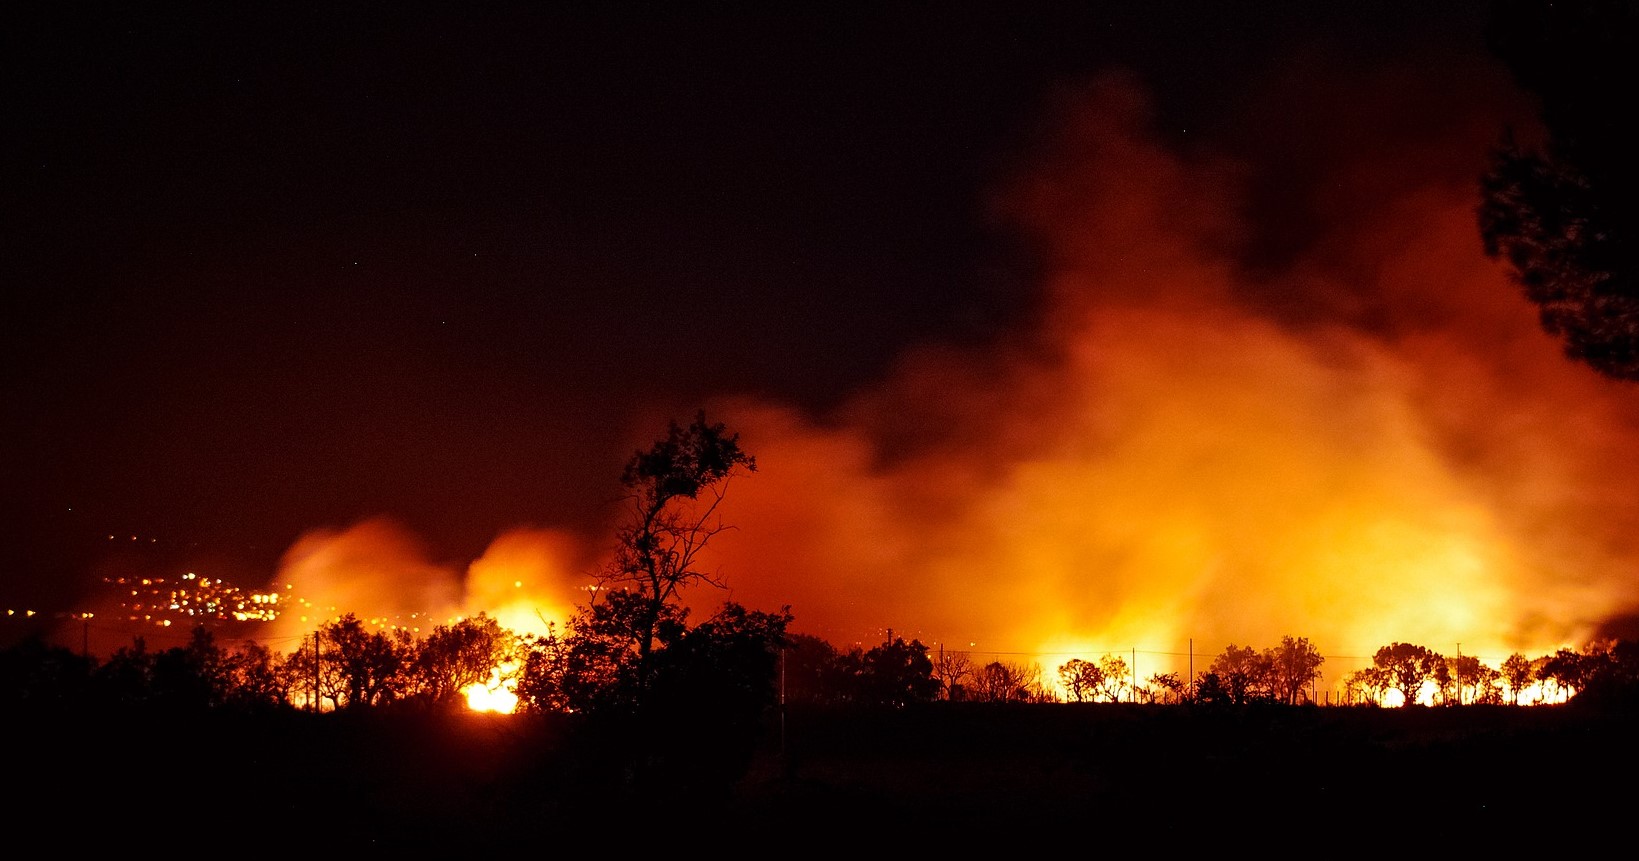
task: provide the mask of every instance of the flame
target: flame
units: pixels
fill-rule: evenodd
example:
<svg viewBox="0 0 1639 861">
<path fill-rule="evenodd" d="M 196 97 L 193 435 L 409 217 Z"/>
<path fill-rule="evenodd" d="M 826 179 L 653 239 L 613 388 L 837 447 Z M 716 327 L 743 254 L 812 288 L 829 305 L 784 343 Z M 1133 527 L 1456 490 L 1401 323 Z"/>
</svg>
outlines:
<svg viewBox="0 0 1639 861">
<path fill-rule="evenodd" d="M 516 663 L 509 662 L 494 669 L 489 680 L 485 682 L 472 684 L 462 690 L 468 708 L 474 711 L 511 714 L 517 710 L 520 699 L 516 693 L 516 673 L 518 668 Z"/>
</svg>

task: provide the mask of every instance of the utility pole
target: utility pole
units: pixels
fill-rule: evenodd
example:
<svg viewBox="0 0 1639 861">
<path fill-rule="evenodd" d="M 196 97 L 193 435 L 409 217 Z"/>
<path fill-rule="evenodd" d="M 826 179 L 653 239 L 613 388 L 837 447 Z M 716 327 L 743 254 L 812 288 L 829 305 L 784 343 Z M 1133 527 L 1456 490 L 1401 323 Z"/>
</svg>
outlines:
<svg viewBox="0 0 1639 861">
<path fill-rule="evenodd" d="M 940 680 L 947 701 L 952 699 L 952 692 L 950 688 L 950 681 L 946 673 L 946 665 L 944 657 L 944 645 L 941 640 L 938 644 L 938 658 L 935 667 L 935 671 Z"/>
<path fill-rule="evenodd" d="M 317 628 L 314 633 L 315 647 L 315 661 L 312 682 L 313 695 L 310 709 L 316 714 L 319 708 L 320 647 L 320 632 Z"/>
<path fill-rule="evenodd" d="M 780 654 L 780 688 L 779 703 L 780 737 L 779 748 L 782 761 L 786 752 L 786 656 L 787 648 L 782 644 Z"/>
</svg>

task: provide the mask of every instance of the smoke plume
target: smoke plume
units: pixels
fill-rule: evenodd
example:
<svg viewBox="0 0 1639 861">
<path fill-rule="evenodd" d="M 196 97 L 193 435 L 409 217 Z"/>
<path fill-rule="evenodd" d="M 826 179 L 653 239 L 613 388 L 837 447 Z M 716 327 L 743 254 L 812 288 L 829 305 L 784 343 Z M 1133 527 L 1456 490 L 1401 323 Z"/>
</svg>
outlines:
<svg viewBox="0 0 1639 861">
<path fill-rule="evenodd" d="M 1283 142 L 1310 216 L 1300 249 L 1253 267 L 1246 249 L 1279 225 L 1258 222 L 1247 188 L 1261 168 L 1196 152 L 1181 156 L 1155 140 L 1146 95 L 1131 81 L 1115 75 L 1077 94 L 1042 158 L 1001 196 L 997 211 L 1039 240 L 1049 265 L 1036 323 L 1008 341 L 973 351 L 930 346 L 906 356 L 894 375 L 829 417 L 763 403 L 729 400 L 719 407 L 763 467 L 732 490 L 726 517 L 739 528 L 715 547 L 744 604 L 791 604 L 799 627 L 840 643 L 876 643 L 890 630 L 925 643 L 1039 661 L 1048 671 L 1072 656 L 1137 655 L 1144 677 L 1191 650 L 1211 656 L 1231 644 L 1270 647 L 1286 635 L 1306 637 L 1333 660 L 1331 679 L 1395 640 L 1500 661 L 1515 650 L 1533 656 L 1598 637 L 1639 599 L 1639 512 L 1632 455 L 1639 437 L 1639 394 L 1566 360 L 1497 264 L 1483 255 L 1475 227 L 1476 182 L 1496 128 L 1489 114 L 1458 112 L 1417 140 L 1407 128 L 1366 128 L 1379 114 L 1358 114 L 1354 124 L 1316 113 L 1307 134 Z M 1384 104 L 1382 94 L 1416 82 L 1392 77 L 1330 89 L 1332 109 Z"/>
<path fill-rule="evenodd" d="M 796 631 L 867 648 L 892 632 L 930 645 L 1037 662 L 1050 671 L 1069 657 L 1134 656 L 1140 675 L 1183 668 L 1186 653 L 1211 656 L 1230 644 L 1271 647 L 1287 635 L 1307 638 L 1326 656 L 1331 680 L 1395 640 L 1499 661 L 1586 642 L 1639 604 L 1638 394 L 1565 359 L 1497 263 L 1483 256 L 1473 215 L 1477 180 L 1498 127 L 1489 106 L 1419 89 L 1419 78 L 1324 79 L 1317 75 L 1287 77 L 1285 97 L 1248 116 L 1279 124 L 1261 161 L 1163 140 L 1142 86 L 1117 74 L 1065 97 L 1057 131 L 996 199 L 996 215 L 1039 247 L 1045 270 L 1030 323 L 983 347 L 928 344 L 907 352 L 894 370 L 828 415 L 729 394 L 707 410 L 739 433 L 760 469 L 732 481 L 722 513 L 733 529 L 717 536 L 705 563 L 731 586 L 690 596 L 701 614 L 724 599 L 767 610 L 790 606 Z M 285 576 L 340 606 L 374 596 L 439 614 L 509 609 L 509 619 L 567 617 L 610 539 L 534 530 L 508 534 L 467 567 L 426 564 L 407 538 L 377 523 L 292 547 Z M 366 546 L 394 561 L 391 577 L 366 560 Z"/>
</svg>

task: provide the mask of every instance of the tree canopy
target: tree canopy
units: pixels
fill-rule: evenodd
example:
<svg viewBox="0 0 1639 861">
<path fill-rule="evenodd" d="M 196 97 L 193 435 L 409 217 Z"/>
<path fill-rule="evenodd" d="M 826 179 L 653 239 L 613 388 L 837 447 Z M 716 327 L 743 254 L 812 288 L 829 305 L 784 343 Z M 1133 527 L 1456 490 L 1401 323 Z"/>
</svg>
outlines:
<svg viewBox="0 0 1639 861">
<path fill-rule="evenodd" d="M 1614 379 L 1639 380 L 1639 255 L 1635 251 L 1636 228 L 1635 167 L 1628 125 L 1629 106 L 1615 98 L 1630 91 L 1639 5 L 1629 0 L 1495 0 L 1486 36 L 1492 53 L 1503 62 L 1521 87 L 1537 96 L 1546 138 L 1538 147 L 1522 146 L 1509 131 L 1494 152 L 1491 167 L 1483 177 L 1478 219 L 1486 254 L 1507 262 L 1516 283 L 1537 307 L 1544 330 L 1560 338 L 1567 355 Z"/>
<path fill-rule="evenodd" d="M 685 427 L 672 420 L 665 435 L 646 450 L 637 451 L 628 462 L 622 476 L 629 506 L 626 519 L 619 529 L 614 556 L 600 578 L 600 592 L 612 595 L 609 590 L 628 593 L 633 598 L 618 605 L 638 653 L 639 672 L 646 666 L 668 611 L 685 587 L 699 582 L 723 586 L 713 573 L 696 568 L 696 559 L 711 539 L 727 527 L 717 514 L 729 480 L 741 471 L 756 471 L 756 459 L 740 446 L 738 433 L 730 433 L 723 423 L 708 421 L 703 410 Z"/>
</svg>

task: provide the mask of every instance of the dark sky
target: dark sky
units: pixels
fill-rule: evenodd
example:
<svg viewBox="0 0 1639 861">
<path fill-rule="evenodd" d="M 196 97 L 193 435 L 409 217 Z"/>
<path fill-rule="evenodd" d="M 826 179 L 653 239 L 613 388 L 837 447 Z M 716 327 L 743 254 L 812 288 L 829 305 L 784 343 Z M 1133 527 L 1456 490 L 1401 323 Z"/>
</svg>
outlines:
<svg viewBox="0 0 1639 861">
<path fill-rule="evenodd" d="M 1034 304 L 1037 268 L 1031 249 L 988 215 L 989 196 L 1032 148 L 1054 95 L 1115 64 L 1134 69 L 1155 93 L 1161 133 L 1179 147 L 1257 141 L 1243 97 L 1276 56 L 1305 45 L 1375 56 L 1447 44 L 1456 56 L 1482 54 L 1480 3 L 821 3 L 802 13 L 767 4 L 66 3 L 8 11 L 4 39 L 6 237 L 3 259 L 4 537 L 0 592 L 6 606 L 66 603 L 120 542 L 141 547 L 148 566 L 209 557 L 243 580 L 263 575 L 302 531 L 389 513 L 426 538 L 439 558 L 471 558 L 501 529 L 518 523 L 599 525 L 631 448 L 716 394 L 741 393 L 785 401 L 817 415 L 881 374 L 910 344 L 998 338 Z M 1304 235 L 1272 209 L 1260 254 L 1277 255 Z"/>
</svg>

